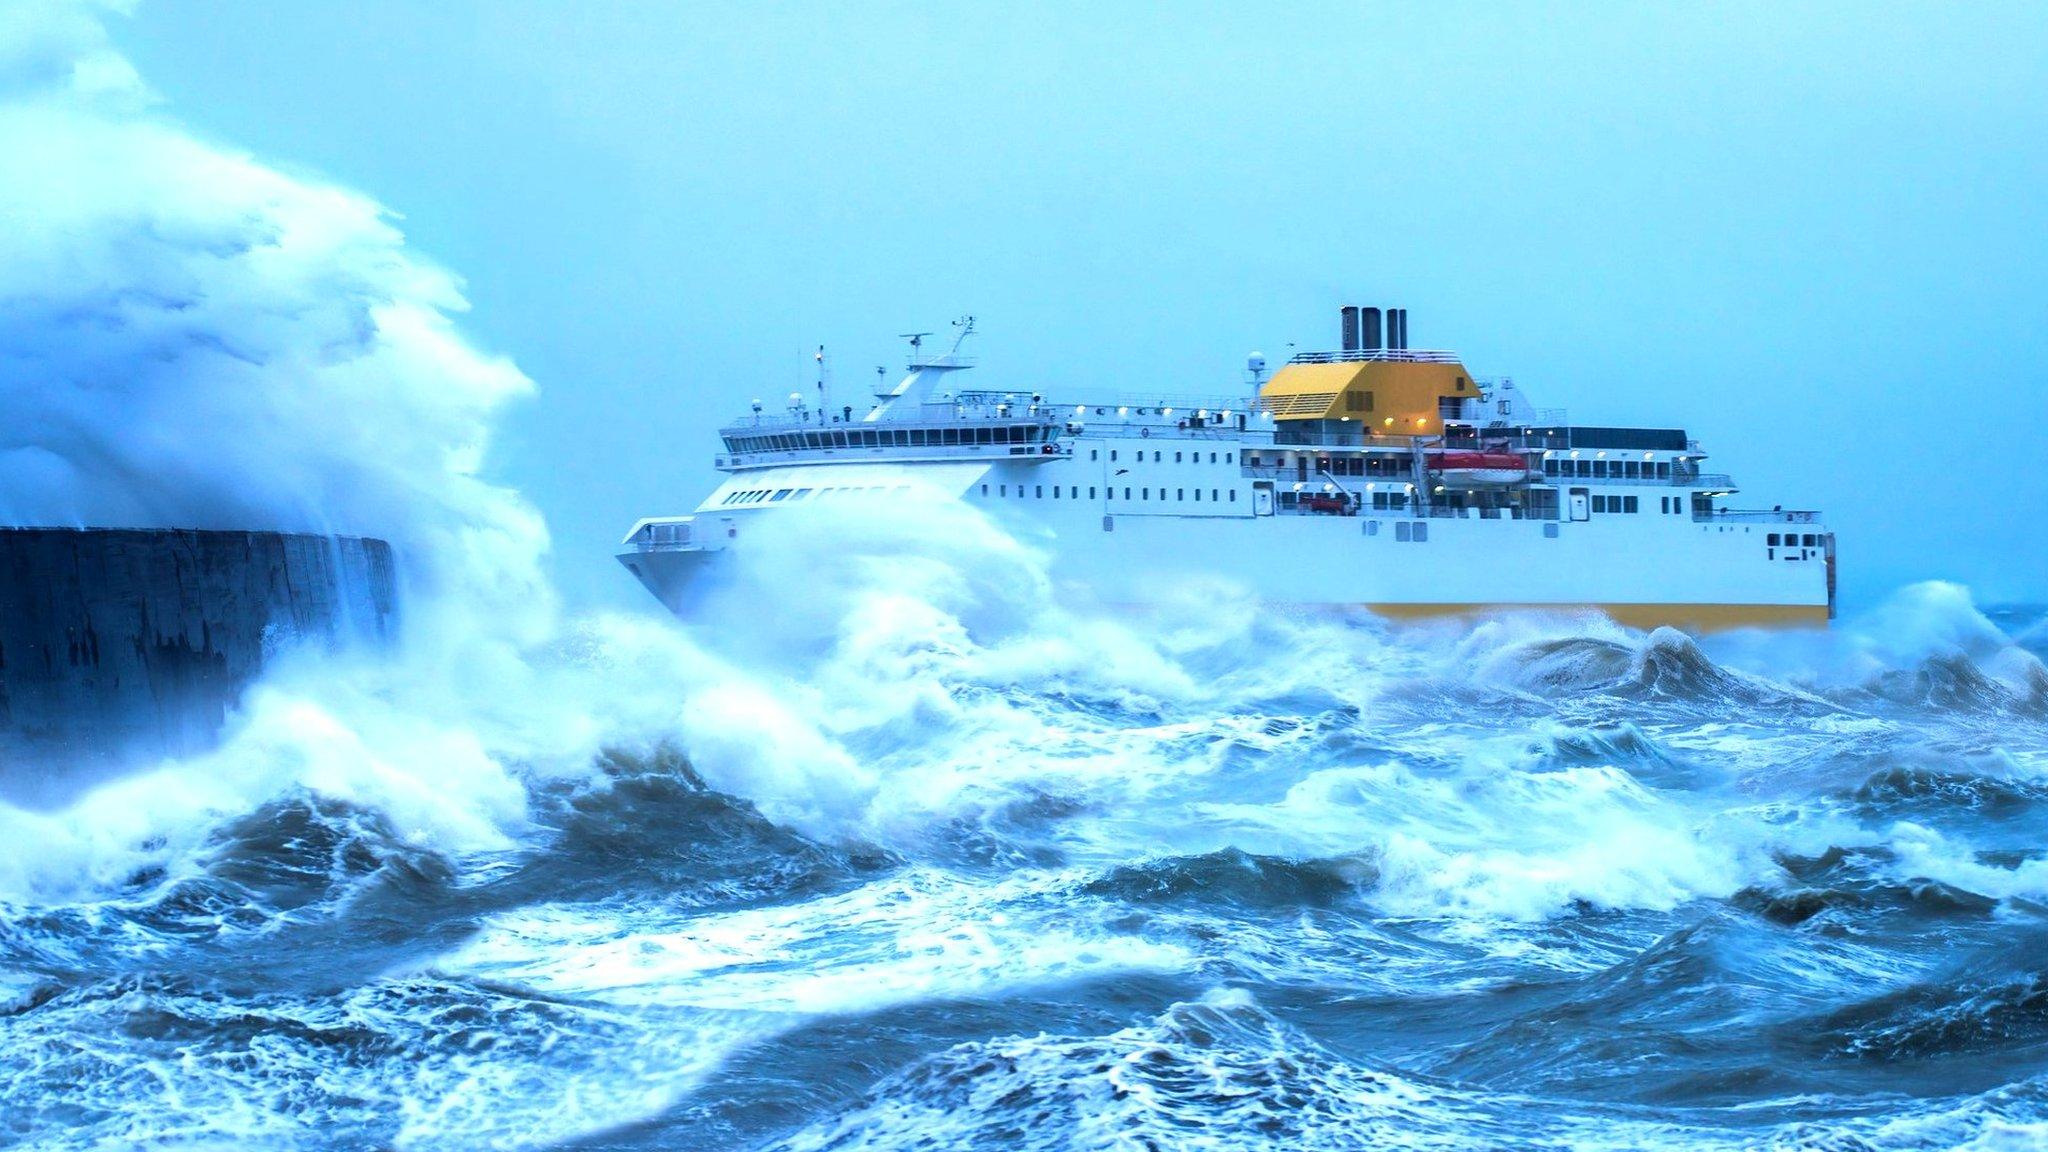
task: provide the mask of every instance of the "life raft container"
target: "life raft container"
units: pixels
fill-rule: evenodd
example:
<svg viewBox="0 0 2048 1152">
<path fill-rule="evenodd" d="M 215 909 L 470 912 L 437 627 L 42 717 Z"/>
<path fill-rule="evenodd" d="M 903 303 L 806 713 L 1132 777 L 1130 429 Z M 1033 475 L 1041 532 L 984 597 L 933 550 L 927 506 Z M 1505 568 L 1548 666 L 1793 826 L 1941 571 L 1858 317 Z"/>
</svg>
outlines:
<svg viewBox="0 0 2048 1152">
<path fill-rule="evenodd" d="M 1441 450 L 1425 453 L 1425 462 L 1429 471 L 1438 475 L 1447 485 L 1479 486 L 1502 485 L 1522 482 L 1530 476 L 1530 470 L 1525 458 L 1509 452 Z"/>
</svg>

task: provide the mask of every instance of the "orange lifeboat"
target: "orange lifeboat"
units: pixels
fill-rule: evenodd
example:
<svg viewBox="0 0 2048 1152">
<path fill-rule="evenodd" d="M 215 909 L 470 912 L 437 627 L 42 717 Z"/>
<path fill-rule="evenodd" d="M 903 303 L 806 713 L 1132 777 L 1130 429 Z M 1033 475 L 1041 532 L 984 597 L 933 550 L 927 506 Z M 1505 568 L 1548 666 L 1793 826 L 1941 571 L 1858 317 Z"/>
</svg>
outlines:
<svg viewBox="0 0 2048 1152">
<path fill-rule="evenodd" d="M 1425 453 L 1425 462 L 1428 469 L 1439 476 L 1447 485 L 1476 487 L 1512 484 L 1526 480 L 1531 473 L 1526 460 L 1520 455 L 1503 451 L 1441 450 Z"/>
</svg>

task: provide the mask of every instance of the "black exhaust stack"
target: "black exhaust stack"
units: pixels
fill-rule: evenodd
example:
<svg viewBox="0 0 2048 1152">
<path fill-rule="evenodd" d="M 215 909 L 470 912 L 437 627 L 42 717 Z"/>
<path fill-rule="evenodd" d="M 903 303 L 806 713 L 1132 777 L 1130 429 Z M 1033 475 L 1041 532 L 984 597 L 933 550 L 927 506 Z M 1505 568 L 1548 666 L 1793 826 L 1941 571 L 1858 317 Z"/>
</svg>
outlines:
<svg viewBox="0 0 2048 1152">
<path fill-rule="evenodd" d="M 1344 306 L 1341 310 L 1342 351 L 1352 351 L 1360 348 L 1360 309 L 1355 306 Z M 1373 323 L 1377 326 L 1377 315 L 1375 311 Z"/>
<path fill-rule="evenodd" d="M 1363 324 L 1363 341 L 1360 348 L 1370 351 L 1378 351 L 1382 346 L 1382 311 L 1374 307 L 1361 308 Z"/>
</svg>

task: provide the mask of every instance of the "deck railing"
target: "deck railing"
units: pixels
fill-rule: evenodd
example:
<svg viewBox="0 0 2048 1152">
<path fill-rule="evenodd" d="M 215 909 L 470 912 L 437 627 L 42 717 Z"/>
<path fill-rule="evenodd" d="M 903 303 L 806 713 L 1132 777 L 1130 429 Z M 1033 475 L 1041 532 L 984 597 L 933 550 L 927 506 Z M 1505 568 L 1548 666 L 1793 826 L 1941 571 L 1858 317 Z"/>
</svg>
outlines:
<svg viewBox="0 0 2048 1152">
<path fill-rule="evenodd" d="M 1692 518 L 1695 522 L 1705 524 L 1770 524 L 1781 523 L 1812 524 L 1821 523 L 1822 513 L 1818 511 L 1804 510 L 1739 510 L 1717 509 L 1709 513 L 1694 512 Z"/>
</svg>

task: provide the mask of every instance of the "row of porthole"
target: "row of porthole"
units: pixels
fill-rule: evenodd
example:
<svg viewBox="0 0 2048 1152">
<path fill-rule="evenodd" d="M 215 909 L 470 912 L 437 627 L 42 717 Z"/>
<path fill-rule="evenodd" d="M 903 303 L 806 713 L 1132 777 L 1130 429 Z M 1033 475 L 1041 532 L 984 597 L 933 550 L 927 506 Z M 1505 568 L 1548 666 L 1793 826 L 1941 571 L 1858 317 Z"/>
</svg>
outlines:
<svg viewBox="0 0 2048 1152">
<path fill-rule="evenodd" d="M 1081 485 L 1052 485 L 1052 499 L 1081 499 Z M 1209 503 L 1236 503 L 1238 496 L 1237 490 L 1213 488 L 1209 490 Z M 1140 494 L 1134 499 L 1140 502 L 1154 499 L 1152 487 L 1142 486 L 1135 490 Z M 1009 498 L 1010 484 L 996 484 L 994 494 L 995 498 Z M 1032 498 L 1046 499 L 1046 485 L 1034 485 Z M 1173 499 L 1188 503 L 1187 488 L 1177 488 Z M 1086 499 L 1098 500 L 1098 486 L 1088 486 Z M 1127 486 L 1122 489 L 1122 500 L 1133 501 L 1133 489 Z M 1026 485 L 1017 484 L 1015 494 L 1018 499 L 1027 497 Z M 1100 489 L 1111 500 L 1118 499 L 1116 487 Z M 981 495 L 987 497 L 991 495 L 991 484 L 983 483 L 980 487 Z M 1203 502 L 1202 489 L 1194 488 L 1193 502 Z M 1168 489 L 1160 487 L 1156 500 L 1166 501 Z"/>
<path fill-rule="evenodd" d="M 1195 458 L 1191 461 L 1184 460 L 1184 455 L 1191 455 L 1182 451 L 1174 451 L 1174 463 L 1202 463 L 1200 450 L 1190 454 Z M 1222 452 L 1221 463 L 1230 464 L 1234 462 L 1234 452 Z M 1151 458 L 1154 463 L 1163 463 L 1163 451 L 1153 450 Z M 1115 462 L 1119 461 L 1119 450 L 1109 449 L 1109 461 Z M 1219 453 L 1212 451 L 1208 453 L 1208 463 L 1218 463 Z M 1090 449 L 1090 461 L 1100 460 L 1100 449 Z M 1144 462 L 1146 453 L 1142 450 L 1138 450 L 1133 462 Z"/>
</svg>

